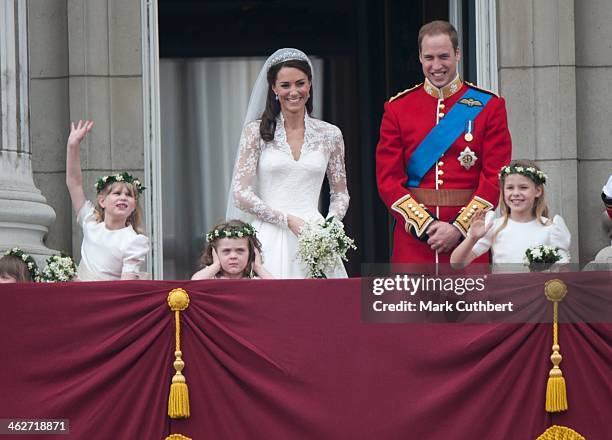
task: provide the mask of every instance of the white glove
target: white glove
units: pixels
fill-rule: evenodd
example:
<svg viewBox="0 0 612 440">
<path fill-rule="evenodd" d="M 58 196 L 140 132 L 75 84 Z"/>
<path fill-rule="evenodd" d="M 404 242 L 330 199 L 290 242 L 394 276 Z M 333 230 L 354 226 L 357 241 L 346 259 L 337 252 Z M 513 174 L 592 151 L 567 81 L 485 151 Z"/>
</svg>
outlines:
<svg viewBox="0 0 612 440">
<path fill-rule="evenodd" d="M 607 182 L 604 186 L 602 190 L 606 196 L 606 197 L 611 198 L 612 198 L 612 175 L 610 175 Z"/>
</svg>

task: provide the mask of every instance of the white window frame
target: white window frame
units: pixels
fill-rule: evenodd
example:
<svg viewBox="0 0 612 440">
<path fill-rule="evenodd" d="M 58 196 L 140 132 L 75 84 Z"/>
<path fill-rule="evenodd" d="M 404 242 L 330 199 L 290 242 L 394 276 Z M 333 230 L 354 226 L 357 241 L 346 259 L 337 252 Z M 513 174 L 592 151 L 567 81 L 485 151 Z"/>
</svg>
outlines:
<svg viewBox="0 0 612 440">
<path fill-rule="evenodd" d="M 140 0 L 141 6 L 142 57 L 143 117 L 144 152 L 144 175 L 147 199 L 145 214 L 145 220 L 150 232 L 151 252 L 152 258 L 147 263 L 147 270 L 152 273 L 154 279 L 163 279 L 163 244 L 162 221 L 162 202 L 161 147 L 159 74 L 158 15 L 157 0 Z"/>
<path fill-rule="evenodd" d="M 497 23 L 496 0 L 475 0 L 476 30 L 476 38 L 477 84 L 481 87 L 498 92 L 497 27 Z M 461 0 L 449 0 L 449 20 L 459 31 L 462 27 L 462 13 Z M 459 71 L 463 72 L 463 64 L 460 62 Z M 461 40 L 461 31 L 459 35 Z"/>
</svg>

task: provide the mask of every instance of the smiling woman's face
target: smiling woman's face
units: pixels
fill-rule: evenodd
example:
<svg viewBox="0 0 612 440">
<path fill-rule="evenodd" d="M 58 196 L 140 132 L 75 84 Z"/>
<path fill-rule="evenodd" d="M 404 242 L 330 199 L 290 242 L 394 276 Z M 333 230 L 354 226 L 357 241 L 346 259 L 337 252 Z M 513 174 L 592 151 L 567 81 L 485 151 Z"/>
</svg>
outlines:
<svg viewBox="0 0 612 440">
<path fill-rule="evenodd" d="M 272 88 L 278 97 L 282 113 L 298 113 L 303 112 L 306 104 L 310 96 L 310 90 L 311 84 L 306 73 L 299 69 L 291 67 L 284 67 L 279 70 L 274 86 Z"/>
</svg>

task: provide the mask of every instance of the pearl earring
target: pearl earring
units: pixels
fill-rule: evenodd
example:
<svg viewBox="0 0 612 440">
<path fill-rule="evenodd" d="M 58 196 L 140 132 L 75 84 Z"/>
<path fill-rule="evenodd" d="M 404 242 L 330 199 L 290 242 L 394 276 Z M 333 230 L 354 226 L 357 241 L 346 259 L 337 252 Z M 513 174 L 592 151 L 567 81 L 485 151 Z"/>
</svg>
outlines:
<svg viewBox="0 0 612 440">
<path fill-rule="evenodd" d="M 279 99 L 278 94 L 275 93 L 275 100 L 278 101 Z"/>
</svg>

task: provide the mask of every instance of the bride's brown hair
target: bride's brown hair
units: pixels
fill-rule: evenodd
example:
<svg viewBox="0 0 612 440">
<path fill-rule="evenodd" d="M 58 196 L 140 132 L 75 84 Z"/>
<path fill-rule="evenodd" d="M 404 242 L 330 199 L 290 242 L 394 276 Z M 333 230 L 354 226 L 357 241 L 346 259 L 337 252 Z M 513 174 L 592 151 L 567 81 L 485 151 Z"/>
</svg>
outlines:
<svg viewBox="0 0 612 440">
<path fill-rule="evenodd" d="M 313 109 L 312 98 L 313 94 L 312 83 L 312 71 L 307 61 L 291 59 L 271 66 L 268 70 L 267 75 L 268 89 L 265 109 L 261 117 L 260 130 L 261 137 L 264 141 L 269 142 L 273 140 L 276 127 L 276 119 L 280 111 L 280 104 L 276 98 L 275 94 L 272 88 L 276 81 L 278 73 L 282 67 L 289 67 L 298 69 L 305 73 L 311 85 L 310 90 L 310 96 L 305 105 L 307 111 L 310 116 Z"/>
</svg>

